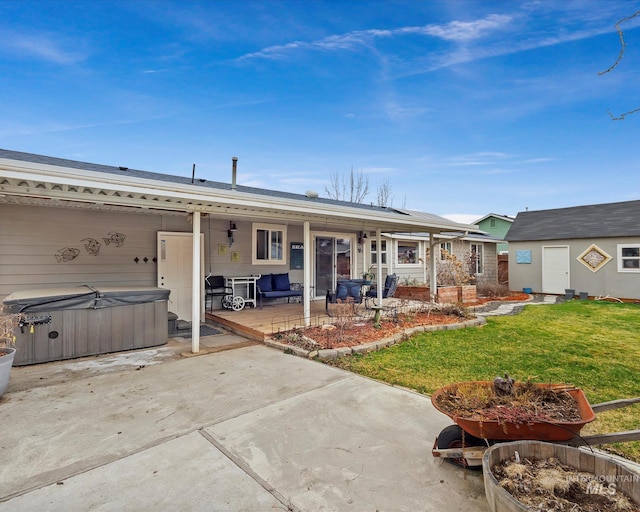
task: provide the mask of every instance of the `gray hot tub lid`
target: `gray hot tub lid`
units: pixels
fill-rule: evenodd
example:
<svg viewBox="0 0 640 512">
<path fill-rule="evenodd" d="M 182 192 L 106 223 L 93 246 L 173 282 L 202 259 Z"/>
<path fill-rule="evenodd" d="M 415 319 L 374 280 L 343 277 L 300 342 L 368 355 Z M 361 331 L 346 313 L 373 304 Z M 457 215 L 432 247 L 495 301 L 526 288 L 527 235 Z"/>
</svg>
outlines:
<svg viewBox="0 0 640 512">
<path fill-rule="evenodd" d="M 130 286 L 104 286 L 96 287 L 88 285 L 77 287 L 61 287 L 27 290 L 17 291 L 6 297 L 3 301 L 6 310 L 12 313 L 23 312 L 41 312 L 68 309 L 94 309 L 159 301 L 168 299 L 171 290 L 154 287 Z"/>
</svg>

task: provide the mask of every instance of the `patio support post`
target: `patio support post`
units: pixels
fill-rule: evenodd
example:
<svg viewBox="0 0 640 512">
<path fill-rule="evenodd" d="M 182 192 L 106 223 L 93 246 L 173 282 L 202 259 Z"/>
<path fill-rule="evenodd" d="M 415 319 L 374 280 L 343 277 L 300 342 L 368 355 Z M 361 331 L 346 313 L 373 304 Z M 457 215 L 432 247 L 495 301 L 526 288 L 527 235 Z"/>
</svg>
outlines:
<svg viewBox="0 0 640 512">
<path fill-rule="evenodd" d="M 434 303 L 437 295 L 437 279 L 436 275 L 437 271 L 437 259 L 439 252 L 435 248 L 439 246 L 439 242 L 435 238 L 435 233 L 429 233 L 429 239 L 430 257 L 429 261 L 430 287 L 430 299 Z"/>
<path fill-rule="evenodd" d="M 311 246 L 310 225 L 310 221 L 305 221 L 303 227 L 303 268 L 303 315 L 305 327 L 309 327 L 311 314 L 310 310 L 311 304 L 311 253 Z"/>
<path fill-rule="evenodd" d="M 384 290 L 384 285 L 382 280 L 382 276 L 381 237 L 381 229 L 377 227 L 376 232 L 376 248 L 377 252 L 376 273 L 376 292 L 377 290 L 376 305 L 378 306 L 382 306 L 382 297 Z M 389 255 L 387 252 L 387 258 Z"/>
<path fill-rule="evenodd" d="M 203 285 L 200 273 L 201 264 L 200 257 L 201 250 L 200 243 L 200 231 L 201 219 L 199 211 L 193 211 L 192 216 L 193 239 L 192 270 L 192 327 L 191 331 L 192 341 L 192 353 L 199 353 L 199 339 L 201 315 L 201 290 Z"/>
</svg>

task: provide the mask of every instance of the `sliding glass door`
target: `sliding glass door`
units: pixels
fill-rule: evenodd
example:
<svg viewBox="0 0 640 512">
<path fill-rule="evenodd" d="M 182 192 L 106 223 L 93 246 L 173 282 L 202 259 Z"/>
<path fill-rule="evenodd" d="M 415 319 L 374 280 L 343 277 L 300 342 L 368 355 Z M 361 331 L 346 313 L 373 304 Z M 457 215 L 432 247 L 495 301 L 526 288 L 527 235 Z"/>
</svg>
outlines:
<svg viewBox="0 0 640 512">
<path fill-rule="evenodd" d="M 327 290 L 334 291 L 338 277 L 347 279 L 351 277 L 352 253 L 352 247 L 353 243 L 351 238 L 347 238 L 319 235 L 315 237 L 315 246 L 314 287 L 316 297 L 325 297 Z"/>
</svg>

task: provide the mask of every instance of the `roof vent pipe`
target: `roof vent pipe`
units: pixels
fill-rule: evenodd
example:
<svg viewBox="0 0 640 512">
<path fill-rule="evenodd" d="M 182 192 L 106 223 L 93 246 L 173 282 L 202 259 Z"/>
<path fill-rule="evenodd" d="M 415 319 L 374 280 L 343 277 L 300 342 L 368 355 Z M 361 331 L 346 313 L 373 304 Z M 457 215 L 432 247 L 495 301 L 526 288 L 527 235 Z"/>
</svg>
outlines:
<svg viewBox="0 0 640 512">
<path fill-rule="evenodd" d="M 232 157 L 232 178 L 231 189 L 234 190 L 236 189 L 236 185 L 237 165 L 238 157 L 233 156 L 235 157 Z"/>
</svg>

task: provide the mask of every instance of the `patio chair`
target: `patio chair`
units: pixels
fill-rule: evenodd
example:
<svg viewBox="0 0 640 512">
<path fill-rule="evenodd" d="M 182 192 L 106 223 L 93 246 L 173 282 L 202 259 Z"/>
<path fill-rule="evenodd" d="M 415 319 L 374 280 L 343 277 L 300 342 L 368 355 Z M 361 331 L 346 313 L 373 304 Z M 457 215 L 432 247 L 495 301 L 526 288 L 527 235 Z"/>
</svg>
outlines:
<svg viewBox="0 0 640 512">
<path fill-rule="evenodd" d="M 355 305 L 362 303 L 363 299 L 362 288 L 365 282 L 361 279 L 338 279 L 336 289 L 335 291 L 327 290 L 325 309 L 328 315 L 329 313 L 329 304 L 334 304 L 340 302 L 347 303 L 351 303 Z"/>
<path fill-rule="evenodd" d="M 394 273 L 386 276 L 384 286 L 382 293 L 382 299 L 389 298 L 393 297 L 396 291 L 399 279 L 399 277 Z M 365 306 L 367 309 L 370 308 L 369 301 L 377 298 L 378 294 L 377 288 L 374 284 L 366 293 L 365 298 Z"/>
<path fill-rule="evenodd" d="M 226 295 L 233 295 L 233 289 L 226 285 L 225 278 L 222 276 L 207 276 L 205 279 L 205 308 L 208 301 L 209 303 L 209 312 L 213 311 L 213 297 L 220 296 L 222 301 Z"/>
</svg>

